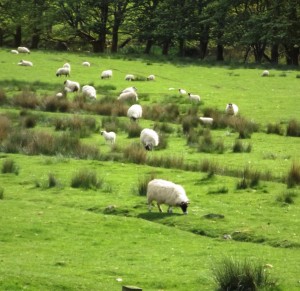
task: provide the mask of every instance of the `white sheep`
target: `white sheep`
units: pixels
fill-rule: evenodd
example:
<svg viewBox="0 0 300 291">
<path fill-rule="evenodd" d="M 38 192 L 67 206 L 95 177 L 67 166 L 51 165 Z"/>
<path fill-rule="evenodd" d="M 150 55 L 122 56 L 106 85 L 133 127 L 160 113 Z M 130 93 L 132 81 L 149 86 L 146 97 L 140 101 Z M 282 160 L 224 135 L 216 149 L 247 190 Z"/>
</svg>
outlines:
<svg viewBox="0 0 300 291">
<path fill-rule="evenodd" d="M 20 53 L 16 50 L 11 50 L 10 52 L 13 54 L 18 54 Z"/>
<path fill-rule="evenodd" d="M 200 96 L 195 94 L 188 93 L 188 94 L 190 101 L 198 103 L 200 102 Z"/>
<path fill-rule="evenodd" d="M 90 67 L 90 63 L 88 61 L 84 61 L 82 64 L 82 66 Z"/>
<path fill-rule="evenodd" d="M 18 47 L 17 50 L 19 53 L 26 53 L 30 54 L 30 50 L 26 47 Z"/>
<path fill-rule="evenodd" d="M 127 114 L 127 115 L 131 120 L 135 121 L 142 117 L 142 106 L 138 104 L 134 104 L 128 109 Z"/>
<path fill-rule="evenodd" d="M 237 115 L 237 114 L 239 110 L 237 105 L 232 103 L 228 103 L 230 104 L 227 104 L 225 110 L 226 114 L 231 115 Z"/>
<path fill-rule="evenodd" d="M 121 91 L 123 92 L 120 93 L 132 92 L 136 92 L 137 90 L 137 88 L 133 86 L 132 87 L 128 87 Z"/>
<path fill-rule="evenodd" d="M 261 75 L 263 77 L 269 76 L 269 71 L 268 70 L 264 70 Z"/>
<path fill-rule="evenodd" d="M 165 204 L 169 206 L 167 211 L 172 214 L 172 207 L 180 207 L 185 215 L 188 213 L 187 208 L 188 208 L 189 200 L 184 189 L 181 185 L 165 180 L 161 179 L 154 179 L 149 182 L 147 188 L 147 199 L 149 211 L 151 211 L 153 201 L 156 201 L 159 211 L 162 212 L 160 204 Z"/>
<path fill-rule="evenodd" d="M 183 95 L 187 94 L 186 90 L 180 88 L 179 90 L 178 88 L 179 94 Z"/>
<path fill-rule="evenodd" d="M 70 68 L 66 67 L 62 67 L 62 68 L 57 69 L 56 74 L 57 78 L 58 76 L 62 76 L 63 75 L 67 77 L 68 76 L 70 76 Z"/>
<path fill-rule="evenodd" d="M 66 88 L 64 88 L 66 92 L 75 92 L 80 90 L 80 84 L 77 82 L 69 80 L 66 80 L 64 83 L 65 87 Z"/>
<path fill-rule="evenodd" d="M 209 117 L 199 117 L 199 120 L 205 125 L 212 125 L 213 123 L 213 118 Z"/>
<path fill-rule="evenodd" d="M 96 99 L 96 90 L 93 86 L 87 85 L 86 85 L 82 87 L 82 90 L 83 96 L 87 97 L 91 99 Z"/>
<path fill-rule="evenodd" d="M 148 128 L 146 128 L 142 130 L 140 134 L 140 140 L 143 145 L 144 146 L 146 150 L 150 151 L 156 146 L 158 146 L 159 142 L 159 137 L 156 131 L 153 130 Z"/>
<path fill-rule="evenodd" d="M 111 131 L 112 132 L 103 131 L 99 132 L 101 133 L 101 136 L 102 134 L 107 142 L 109 141 L 111 144 L 115 144 L 116 138 L 116 133 Z"/>
<path fill-rule="evenodd" d="M 130 101 L 128 100 L 136 101 L 138 100 L 138 96 L 136 92 L 134 91 L 130 91 L 122 93 L 121 93 L 117 99 L 117 100 L 122 101 Z"/>
<path fill-rule="evenodd" d="M 147 77 L 147 81 L 154 81 L 155 79 L 155 75 L 152 74 Z"/>
<path fill-rule="evenodd" d="M 33 63 L 29 61 L 23 60 L 21 60 L 18 64 L 18 65 L 23 66 L 33 66 Z"/>
<path fill-rule="evenodd" d="M 71 65 L 68 63 L 66 63 L 62 66 L 65 68 L 69 68 L 71 71 Z"/>
<path fill-rule="evenodd" d="M 57 98 L 62 98 L 64 96 L 62 92 L 58 92 L 56 95 Z"/>
<path fill-rule="evenodd" d="M 135 76 L 132 74 L 128 74 L 125 76 L 125 80 L 128 81 L 134 81 L 135 80 Z"/>
<path fill-rule="evenodd" d="M 101 75 L 101 79 L 107 79 L 108 77 L 108 79 L 112 77 L 113 73 L 112 70 L 104 70 L 106 71 L 102 71 Z"/>
</svg>

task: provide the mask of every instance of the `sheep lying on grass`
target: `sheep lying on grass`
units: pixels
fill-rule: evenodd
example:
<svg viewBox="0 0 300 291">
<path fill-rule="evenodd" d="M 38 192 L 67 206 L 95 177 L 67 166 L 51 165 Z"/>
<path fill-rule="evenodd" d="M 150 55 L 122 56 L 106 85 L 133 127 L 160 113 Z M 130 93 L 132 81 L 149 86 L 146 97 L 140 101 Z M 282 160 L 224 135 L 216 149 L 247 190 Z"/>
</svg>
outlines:
<svg viewBox="0 0 300 291">
<path fill-rule="evenodd" d="M 66 92 L 78 92 L 80 89 L 80 84 L 77 82 L 69 80 L 66 80 L 64 83 L 65 87 L 66 88 L 64 88 Z"/>
<path fill-rule="evenodd" d="M 90 63 L 88 61 L 84 61 L 82 64 L 82 66 L 90 67 Z"/>
<path fill-rule="evenodd" d="M 26 47 L 18 47 L 17 50 L 19 53 L 26 53 L 30 54 L 30 50 Z"/>
<path fill-rule="evenodd" d="M 185 215 L 188 213 L 187 208 L 188 208 L 189 200 L 186 195 L 184 188 L 182 186 L 166 180 L 160 179 L 154 179 L 149 182 L 147 188 L 147 199 L 149 211 L 151 211 L 153 201 L 156 201 L 159 211 L 162 212 L 160 204 L 165 204 L 169 206 L 167 211 L 172 214 L 172 207 L 180 207 Z"/>
<path fill-rule="evenodd" d="M 156 146 L 158 146 L 159 142 L 159 137 L 156 131 L 153 130 L 148 128 L 146 128 L 141 131 L 140 138 L 141 143 L 142 143 L 146 150 L 150 151 Z"/>
<path fill-rule="evenodd" d="M 227 104 L 225 110 L 226 114 L 231 115 L 237 115 L 237 114 L 239 110 L 237 105 L 232 103 L 228 103 L 230 104 Z"/>
<path fill-rule="evenodd" d="M 103 135 L 106 141 L 106 142 L 110 142 L 111 144 L 115 144 L 116 138 L 116 133 L 111 131 L 112 132 L 103 131 L 99 132 L 102 134 L 100 135 Z"/>
<path fill-rule="evenodd" d="M 142 106 L 138 104 L 135 104 L 133 105 L 129 108 L 127 112 L 127 116 L 132 120 L 135 121 L 142 117 Z"/>
<path fill-rule="evenodd" d="M 91 99 L 96 99 L 96 90 L 93 86 L 87 85 L 86 85 L 82 87 L 82 92 L 84 97 L 87 97 Z"/>
<path fill-rule="evenodd" d="M 268 70 L 264 70 L 261 75 L 263 77 L 265 77 L 270 75 Z"/>
<path fill-rule="evenodd" d="M 23 66 L 33 66 L 33 63 L 29 61 L 23 60 L 21 60 L 18 64 L 18 65 Z"/>
<path fill-rule="evenodd" d="M 101 75 L 101 79 L 107 79 L 111 78 L 113 74 L 112 70 L 104 70 L 106 71 L 102 71 Z"/>
<path fill-rule="evenodd" d="M 155 79 L 155 75 L 152 74 L 147 77 L 147 81 L 154 81 Z"/>
<path fill-rule="evenodd" d="M 199 117 L 199 121 L 200 120 L 202 124 L 207 125 L 212 125 L 213 123 L 213 118 L 209 117 Z"/>
<path fill-rule="evenodd" d="M 10 52 L 13 54 L 18 54 L 20 53 L 16 50 L 11 50 Z"/>
</svg>

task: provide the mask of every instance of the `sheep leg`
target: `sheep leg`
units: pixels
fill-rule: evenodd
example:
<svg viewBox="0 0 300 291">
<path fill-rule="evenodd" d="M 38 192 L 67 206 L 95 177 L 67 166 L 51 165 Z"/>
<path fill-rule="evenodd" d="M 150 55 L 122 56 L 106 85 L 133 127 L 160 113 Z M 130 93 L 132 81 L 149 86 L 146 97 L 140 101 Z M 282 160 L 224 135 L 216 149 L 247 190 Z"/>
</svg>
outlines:
<svg viewBox="0 0 300 291">
<path fill-rule="evenodd" d="M 157 203 L 158 208 L 160 212 L 163 212 L 159 203 Z"/>
<path fill-rule="evenodd" d="M 172 206 L 169 206 L 168 209 L 168 213 L 172 213 L 173 211 Z"/>
</svg>

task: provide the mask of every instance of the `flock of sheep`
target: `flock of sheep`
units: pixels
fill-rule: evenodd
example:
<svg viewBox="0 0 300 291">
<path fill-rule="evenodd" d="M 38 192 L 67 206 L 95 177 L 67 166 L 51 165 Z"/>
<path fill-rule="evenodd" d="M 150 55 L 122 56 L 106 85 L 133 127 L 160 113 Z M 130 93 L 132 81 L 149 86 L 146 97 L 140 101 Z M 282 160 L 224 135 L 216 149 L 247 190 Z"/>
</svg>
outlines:
<svg viewBox="0 0 300 291">
<path fill-rule="evenodd" d="M 147 190 L 147 199 L 149 210 L 151 212 L 152 204 L 155 200 L 159 210 L 162 213 L 161 204 L 165 204 L 168 205 L 168 212 L 172 212 L 172 207 L 180 207 L 185 215 L 187 213 L 187 209 L 189 204 L 189 200 L 183 187 L 172 182 L 161 179 L 153 179 L 148 183 Z M 90 85 L 84 85 L 81 90 L 80 83 L 70 80 L 64 80 L 64 92 L 60 92 L 55 95 L 58 97 L 62 97 L 69 92 L 77 92 L 81 91 L 84 97 L 96 100 L 96 89 Z M 144 128 L 140 134 L 140 141 L 146 150 L 150 151 L 159 144 L 159 135 L 155 130 L 148 128 Z M 117 99 L 121 102 L 129 100 L 136 102 L 138 101 L 137 89 L 133 86 L 125 89 L 121 92 Z M 143 110 L 141 105 L 137 104 L 133 104 L 127 111 L 127 115 L 132 121 L 136 121 L 142 117 Z M 70 63 L 66 63 L 56 71 L 56 76 L 59 77 L 63 76 L 70 77 L 71 67 Z M 99 131 L 108 143 L 115 144 L 116 140 L 116 133 L 103 130 Z M 191 102 L 199 103 L 201 99 L 199 95 L 195 94 L 189 93 L 184 89 L 177 89 L 180 95 L 187 95 Z M 237 105 L 229 102 L 226 106 L 225 111 L 229 115 L 237 115 L 239 110 Z M 108 79 L 113 77 L 113 70 L 106 70 L 101 72 L 100 79 Z M 11 50 L 11 53 L 16 54 L 22 53 L 26 54 L 30 54 L 30 50 L 25 47 L 18 47 L 17 50 Z M 203 124 L 210 125 L 213 123 L 213 118 L 209 117 L 198 117 Z M 17 65 L 24 66 L 33 66 L 32 62 L 24 60 L 21 60 Z M 126 81 L 133 81 L 137 78 L 132 74 L 128 74 L 124 77 Z M 156 76 L 152 74 L 147 77 L 147 81 L 154 81 Z M 269 76 L 269 71 L 266 70 L 262 72 L 261 77 Z M 90 67 L 90 63 L 86 61 L 81 64 L 84 66 Z M 174 88 L 170 88 L 169 90 L 174 90 Z"/>
</svg>

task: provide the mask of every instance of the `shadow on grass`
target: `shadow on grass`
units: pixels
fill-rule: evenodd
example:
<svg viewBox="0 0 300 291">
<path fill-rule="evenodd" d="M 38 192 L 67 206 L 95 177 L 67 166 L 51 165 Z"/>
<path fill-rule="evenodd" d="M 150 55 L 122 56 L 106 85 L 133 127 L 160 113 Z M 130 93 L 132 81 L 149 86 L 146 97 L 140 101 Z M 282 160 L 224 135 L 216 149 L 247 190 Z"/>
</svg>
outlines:
<svg viewBox="0 0 300 291">
<path fill-rule="evenodd" d="M 184 214 L 176 213 L 172 213 L 162 212 L 164 213 L 158 212 L 147 212 L 139 214 L 138 213 L 137 217 L 140 218 L 147 220 L 152 221 L 163 219 L 167 217 L 176 217 L 181 216 Z"/>
</svg>

